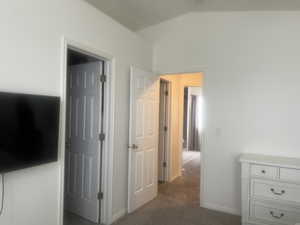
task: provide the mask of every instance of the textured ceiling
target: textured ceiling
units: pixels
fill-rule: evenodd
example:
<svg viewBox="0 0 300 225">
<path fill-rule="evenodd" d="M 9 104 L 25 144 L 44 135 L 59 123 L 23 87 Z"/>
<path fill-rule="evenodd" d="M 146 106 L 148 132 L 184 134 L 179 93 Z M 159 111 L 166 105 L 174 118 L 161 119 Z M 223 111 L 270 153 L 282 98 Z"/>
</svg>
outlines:
<svg viewBox="0 0 300 225">
<path fill-rule="evenodd" d="M 300 0 L 85 0 L 106 14 L 125 26 L 134 31 L 146 28 L 146 27 L 157 24 L 164 21 L 192 11 L 228 11 L 271 10 L 300 10 Z"/>
</svg>

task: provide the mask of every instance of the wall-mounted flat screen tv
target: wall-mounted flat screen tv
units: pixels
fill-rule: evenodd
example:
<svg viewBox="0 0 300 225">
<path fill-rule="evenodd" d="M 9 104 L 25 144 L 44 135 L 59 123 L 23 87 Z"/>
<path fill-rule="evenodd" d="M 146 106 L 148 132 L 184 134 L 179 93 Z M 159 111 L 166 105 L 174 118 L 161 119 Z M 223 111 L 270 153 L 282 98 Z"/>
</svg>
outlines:
<svg viewBox="0 0 300 225">
<path fill-rule="evenodd" d="M 60 101 L 59 97 L 9 93 L 0 92 L 0 173 L 4 173 L 55 161 L 58 159 L 58 143 L 59 121 L 59 111 Z"/>
</svg>

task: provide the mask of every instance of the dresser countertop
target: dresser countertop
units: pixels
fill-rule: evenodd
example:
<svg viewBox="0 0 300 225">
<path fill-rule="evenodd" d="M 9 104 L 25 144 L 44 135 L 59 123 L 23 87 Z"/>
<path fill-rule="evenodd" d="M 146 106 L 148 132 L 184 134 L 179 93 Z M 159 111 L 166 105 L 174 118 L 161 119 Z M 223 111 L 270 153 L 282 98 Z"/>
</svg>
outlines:
<svg viewBox="0 0 300 225">
<path fill-rule="evenodd" d="M 300 158 L 281 157 L 279 156 L 270 156 L 266 155 L 256 154 L 244 153 L 246 154 L 242 154 L 240 158 L 240 162 L 245 163 L 256 163 L 260 164 L 260 163 L 265 165 L 274 166 L 286 167 L 296 169 L 300 169 Z"/>
</svg>

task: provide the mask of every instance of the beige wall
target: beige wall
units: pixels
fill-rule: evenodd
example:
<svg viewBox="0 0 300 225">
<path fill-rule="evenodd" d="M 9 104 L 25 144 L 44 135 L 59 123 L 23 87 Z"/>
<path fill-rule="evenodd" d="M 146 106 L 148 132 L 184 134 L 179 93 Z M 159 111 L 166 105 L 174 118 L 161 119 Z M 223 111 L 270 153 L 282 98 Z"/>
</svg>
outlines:
<svg viewBox="0 0 300 225">
<path fill-rule="evenodd" d="M 188 74 L 173 74 L 163 75 L 160 77 L 171 82 L 171 125 L 169 129 L 170 131 L 170 144 L 171 148 L 170 155 L 170 161 L 171 165 L 170 174 L 170 181 L 181 175 L 182 161 L 182 152 L 183 130 L 183 113 L 184 107 L 183 109 L 184 103 L 184 87 L 189 86 L 197 86 L 202 87 L 203 83 L 203 73 L 190 73 Z"/>
</svg>

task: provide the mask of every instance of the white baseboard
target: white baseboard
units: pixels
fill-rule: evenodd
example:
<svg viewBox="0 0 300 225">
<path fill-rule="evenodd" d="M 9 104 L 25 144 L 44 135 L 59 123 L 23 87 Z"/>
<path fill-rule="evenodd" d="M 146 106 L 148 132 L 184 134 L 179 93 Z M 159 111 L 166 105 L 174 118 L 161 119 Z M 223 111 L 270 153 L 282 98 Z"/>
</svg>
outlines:
<svg viewBox="0 0 300 225">
<path fill-rule="evenodd" d="M 121 209 L 123 210 L 120 210 L 117 212 L 113 214 L 111 223 L 110 224 L 114 223 L 115 222 L 119 219 L 126 215 L 127 211 L 126 209 Z"/>
<path fill-rule="evenodd" d="M 172 177 L 169 181 L 169 182 L 173 182 L 175 179 L 179 177 L 179 175 L 176 175 Z"/>
<path fill-rule="evenodd" d="M 171 179 L 167 182 L 171 182 L 175 180 L 178 176 L 175 176 L 171 177 Z"/>
<path fill-rule="evenodd" d="M 240 210 L 238 209 L 236 209 L 228 207 L 215 204 L 207 202 L 203 202 L 201 205 L 201 207 L 216 211 L 218 211 L 234 215 L 240 216 L 241 214 Z"/>
<path fill-rule="evenodd" d="M 177 178 L 181 176 L 182 176 L 181 170 L 179 171 L 178 172 L 178 173 L 171 177 L 171 179 L 167 182 L 172 182 L 173 181 Z"/>
</svg>

